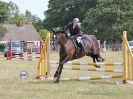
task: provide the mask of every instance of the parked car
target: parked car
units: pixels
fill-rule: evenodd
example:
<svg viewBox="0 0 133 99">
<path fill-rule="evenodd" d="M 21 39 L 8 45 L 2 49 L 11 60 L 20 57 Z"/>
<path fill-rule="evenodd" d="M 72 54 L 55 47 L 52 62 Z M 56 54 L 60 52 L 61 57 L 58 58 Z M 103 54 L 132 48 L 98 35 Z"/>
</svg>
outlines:
<svg viewBox="0 0 133 99">
<path fill-rule="evenodd" d="M 22 43 L 19 41 L 12 41 L 11 44 L 12 55 L 22 55 L 23 53 L 22 47 Z M 9 49 L 9 44 L 8 42 L 4 50 L 4 57 L 7 57 L 7 53 Z"/>
<path fill-rule="evenodd" d="M 132 52 L 133 52 L 133 41 L 129 41 L 129 46 Z"/>
</svg>

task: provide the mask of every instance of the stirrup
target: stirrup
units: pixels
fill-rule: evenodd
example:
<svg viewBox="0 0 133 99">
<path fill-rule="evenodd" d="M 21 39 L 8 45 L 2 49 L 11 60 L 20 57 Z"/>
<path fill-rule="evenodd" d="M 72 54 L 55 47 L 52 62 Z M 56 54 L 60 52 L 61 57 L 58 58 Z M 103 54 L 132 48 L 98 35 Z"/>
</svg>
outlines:
<svg viewBox="0 0 133 99">
<path fill-rule="evenodd" d="M 86 53 L 83 47 L 80 49 L 83 50 L 84 53 Z"/>
</svg>

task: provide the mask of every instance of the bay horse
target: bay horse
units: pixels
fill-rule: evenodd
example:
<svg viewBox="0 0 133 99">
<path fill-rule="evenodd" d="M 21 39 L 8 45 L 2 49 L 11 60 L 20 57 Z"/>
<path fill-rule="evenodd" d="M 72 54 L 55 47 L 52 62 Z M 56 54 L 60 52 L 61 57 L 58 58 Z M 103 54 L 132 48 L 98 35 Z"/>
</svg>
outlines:
<svg viewBox="0 0 133 99">
<path fill-rule="evenodd" d="M 59 54 L 59 65 L 54 75 L 54 78 L 57 78 L 55 82 L 55 83 L 59 83 L 60 77 L 62 72 L 63 66 L 66 62 L 76 59 L 80 58 L 84 56 L 90 56 L 93 60 L 94 64 L 96 62 L 102 62 L 104 61 L 103 57 L 102 59 L 99 53 L 100 51 L 97 39 L 96 38 L 94 35 L 85 35 L 85 34 L 81 36 L 82 41 L 84 42 L 85 48 L 84 47 L 85 51 L 81 51 L 77 53 L 77 50 L 74 43 L 73 42 L 69 37 L 68 39 L 67 33 L 66 35 L 65 31 L 60 31 L 60 30 L 58 31 L 53 31 L 53 33 L 55 37 L 56 42 L 60 45 Z M 98 68 L 100 68 L 100 66 L 94 65 Z"/>
</svg>

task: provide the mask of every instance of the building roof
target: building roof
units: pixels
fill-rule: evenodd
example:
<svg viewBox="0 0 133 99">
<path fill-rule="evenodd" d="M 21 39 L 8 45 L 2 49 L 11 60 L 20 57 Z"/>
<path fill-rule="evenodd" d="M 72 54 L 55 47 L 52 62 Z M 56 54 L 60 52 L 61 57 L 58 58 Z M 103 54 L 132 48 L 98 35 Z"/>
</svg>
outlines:
<svg viewBox="0 0 133 99">
<path fill-rule="evenodd" d="M 30 24 L 25 24 L 22 26 L 18 26 L 15 24 L 7 24 L 2 26 L 7 30 L 7 34 L 6 32 L 5 35 L 2 39 L 2 41 L 9 41 L 10 39 L 15 41 L 19 41 L 17 40 L 22 41 L 39 41 L 40 36 L 39 35 L 35 28 L 33 28 L 35 27 Z"/>
</svg>

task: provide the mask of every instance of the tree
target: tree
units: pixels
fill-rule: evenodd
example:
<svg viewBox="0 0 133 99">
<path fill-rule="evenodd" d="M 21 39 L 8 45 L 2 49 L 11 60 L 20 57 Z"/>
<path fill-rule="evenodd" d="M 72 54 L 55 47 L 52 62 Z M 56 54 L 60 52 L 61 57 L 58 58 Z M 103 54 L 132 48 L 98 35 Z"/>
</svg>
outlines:
<svg viewBox="0 0 133 99">
<path fill-rule="evenodd" d="M 5 22 L 6 21 L 8 17 L 8 12 L 7 14 L 8 10 L 7 5 L 5 2 L 0 1 L 0 24 Z M 7 30 L 3 29 L 5 28 L 0 25 L 0 37 L 1 39 L 4 35 L 6 31 Z"/>
<path fill-rule="evenodd" d="M 21 14 L 19 12 L 19 8 L 16 4 L 11 1 L 5 5 L 7 5 L 7 7 L 8 11 L 7 9 L 8 17 L 8 21 L 7 19 L 6 23 L 11 24 L 15 24 L 19 21 L 18 20 L 21 16 Z"/>
<path fill-rule="evenodd" d="M 0 25 L 0 39 L 5 35 L 6 29 Z"/>
<path fill-rule="evenodd" d="M 8 17 L 8 11 L 7 4 L 4 2 L 0 1 L 0 23 L 2 23 L 6 21 Z"/>
<path fill-rule="evenodd" d="M 68 24 L 68 22 L 72 21 L 75 17 L 77 17 L 82 21 L 84 18 L 84 14 L 86 13 L 87 9 L 88 9 L 95 6 L 96 2 L 96 0 L 64 0 L 66 1 L 62 0 L 49 0 L 48 10 L 45 13 L 45 17 L 46 17 L 43 22 L 44 23 L 44 27 L 47 28 L 51 29 L 50 28 L 61 26 L 64 26 Z"/>
<path fill-rule="evenodd" d="M 109 42 L 114 42 L 119 39 L 119 40 L 121 39 L 122 41 L 122 34 L 121 34 L 123 30 L 127 30 L 130 34 L 133 30 L 132 28 L 133 26 L 133 12 L 132 14 L 133 9 L 132 4 L 133 6 L 133 1 L 131 0 L 97 0 L 97 3 L 96 8 L 94 8 L 88 9 L 88 10 L 86 14 L 83 22 L 86 32 L 91 32 L 97 36 L 101 40 L 105 40 Z"/>
<path fill-rule="evenodd" d="M 122 31 L 125 30 L 128 32 L 128 37 L 130 41 L 133 37 L 133 5 L 133 0 L 64 0 L 49 0 L 48 10 L 46 11 L 45 12 L 45 17 L 47 17 L 43 20 L 43 24 L 44 28 L 50 29 L 54 27 L 65 26 L 68 22 L 72 21 L 73 18 L 78 17 L 81 21 L 85 31 L 85 33 L 89 34 L 93 34 L 97 36 L 98 38 L 99 39 L 104 41 L 105 40 L 108 42 L 114 42 L 117 40 L 122 40 Z"/>
<path fill-rule="evenodd" d="M 26 10 L 24 16 L 25 19 L 27 23 L 30 23 L 34 25 L 38 32 L 41 28 L 42 30 L 42 22 L 40 18 L 35 15 L 33 15 L 30 11 Z"/>
<path fill-rule="evenodd" d="M 9 20 L 15 17 L 19 14 L 19 9 L 17 5 L 11 1 L 8 3 L 7 2 L 8 10 L 8 16 Z"/>
<path fill-rule="evenodd" d="M 28 10 L 26 10 L 24 16 L 27 22 L 32 23 L 32 15 L 30 11 Z"/>
<path fill-rule="evenodd" d="M 41 36 L 43 41 L 45 41 L 46 36 L 49 31 L 47 29 L 43 29 L 39 31 L 40 36 Z"/>
</svg>

